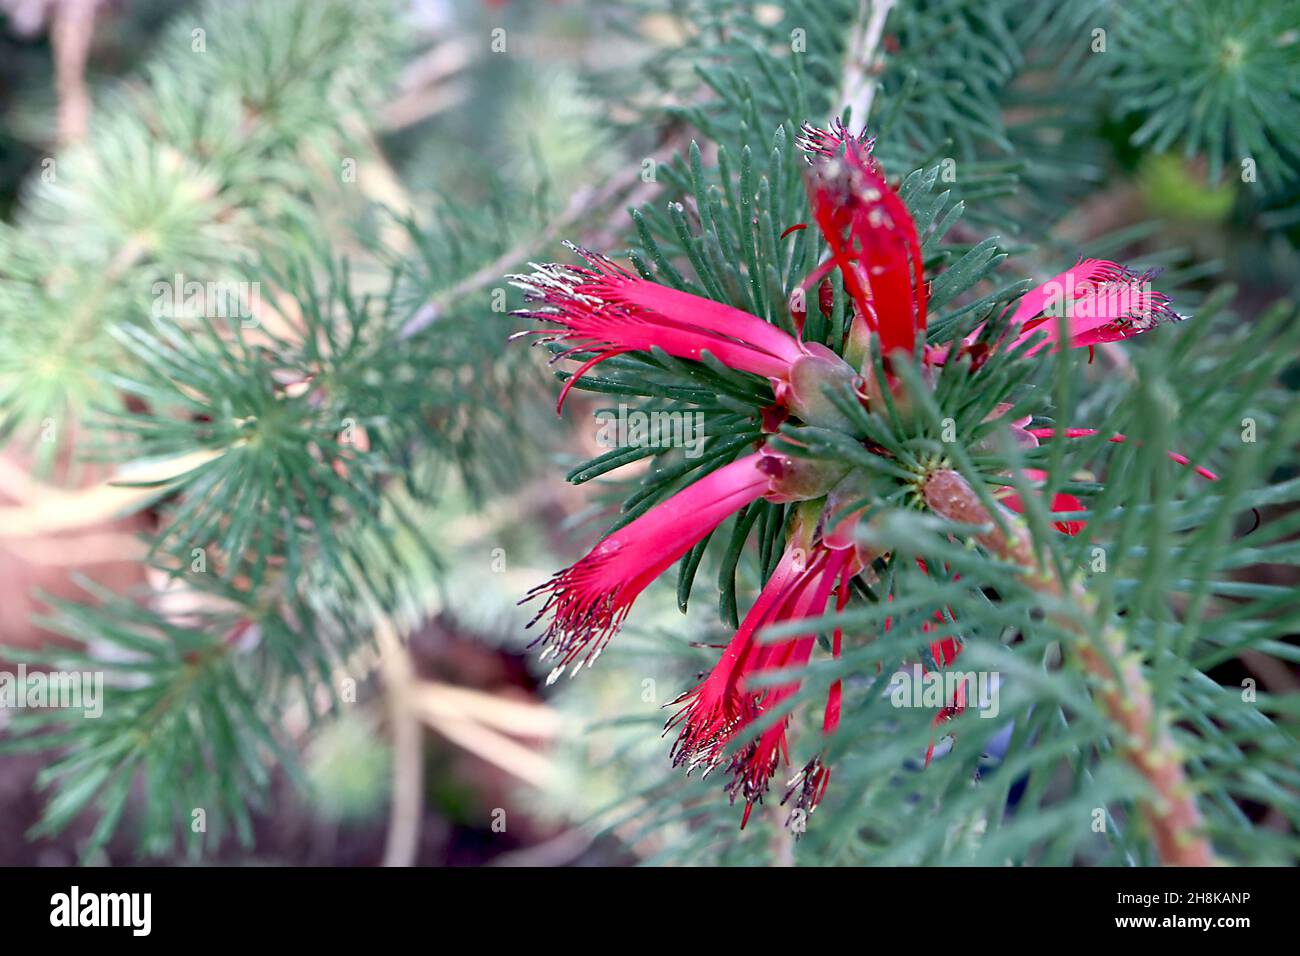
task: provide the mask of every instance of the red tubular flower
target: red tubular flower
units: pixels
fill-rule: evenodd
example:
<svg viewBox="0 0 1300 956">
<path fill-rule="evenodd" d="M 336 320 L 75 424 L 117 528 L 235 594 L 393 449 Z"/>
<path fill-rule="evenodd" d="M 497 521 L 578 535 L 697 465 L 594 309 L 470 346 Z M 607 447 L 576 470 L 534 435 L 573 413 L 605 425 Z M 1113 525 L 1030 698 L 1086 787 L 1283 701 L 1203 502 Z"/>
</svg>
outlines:
<svg viewBox="0 0 1300 956">
<path fill-rule="evenodd" d="M 753 667 L 756 656 L 755 635 L 787 607 L 789 598 L 805 573 L 798 551 L 788 548 L 762 591 L 714 667 L 699 685 L 672 701 L 672 705 L 685 705 L 665 724 L 665 732 L 676 727 L 681 727 L 671 752 L 674 766 L 685 766 L 688 774 L 703 766 L 705 777 L 716 768 L 735 733 L 757 715 L 757 697 L 742 688 L 744 676 Z"/>
<path fill-rule="evenodd" d="M 741 823 L 743 829 L 756 802 L 761 802 L 776 771 L 788 762 L 786 733 L 791 718 L 788 714 L 766 729 L 733 759 L 730 769 L 733 777 L 728 790 L 733 803 L 738 795 L 747 802 Z M 809 568 L 774 621 L 814 618 L 823 614 L 838 579 L 839 585 L 838 606 L 842 609 L 847 598 L 849 579 L 855 571 L 853 551 L 819 548 L 813 557 Z M 759 646 L 752 673 L 800 668 L 807 664 L 816 641 L 815 633 L 775 643 Z M 814 810 L 825 791 L 830 775 L 817 756 L 792 782 L 783 803 L 797 787 L 801 792 L 795 806 L 807 812 Z M 801 682 L 796 679 L 763 690 L 757 709 L 761 713 L 775 710 L 798 691 Z M 838 727 L 840 697 L 838 683 L 829 690 L 822 732 L 828 736 Z M 840 638 L 838 630 L 833 641 L 837 655 Z"/>
<path fill-rule="evenodd" d="M 542 307 L 517 314 L 548 323 L 552 327 L 521 334 L 540 334 L 569 346 L 556 360 L 587 352 L 595 353 L 566 384 L 558 400 L 561 407 L 569 391 L 587 371 L 607 359 L 626 352 L 659 349 L 675 357 L 699 361 L 705 351 L 730 368 L 768 378 L 776 388 L 777 399 L 809 420 L 820 417 L 807 403 L 824 403 L 821 383 L 829 376 L 852 380 L 854 371 L 831 351 L 818 343 L 803 343 L 763 319 L 728 305 L 681 291 L 633 275 L 605 257 L 570 245 L 589 266 L 535 265 L 535 273 L 510 278 Z"/>
<path fill-rule="evenodd" d="M 870 152 L 874 141 L 864 134 L 854 137 L 838 122 L 829 132 L 805 125 L 800 144 L 809 154 L 812 171 L 808 187 L 815 218 L 831 250 L 831 258 L 803 283 L 806 289 L 837 267 L 865 327 L 879 336 L 884 355 L 897 348 L 913 350 L 916 336 L 925 334 L 927 300 L 918 233 L 906 206 L 887 184 Z M 1136 273 L 1109 260 L 1083 259 L 1022 297 L 1009 320 L 1009 345 L 1014 348 L 1041 331 L 1047 338 L 1030 348 L 1029 355 L 1060 347 L 1059 315 L 1067 316 L 1067 347 L 1088 347 L 1129 338 L 1164 322 L 1183 320 L 1170 306 L 1170 297 L 1150 287 L 1154 272 Z M 1055 429 L 1028 429 L 1028 418 L 1012 424 L 1012 434 L 1030 443 L 1055 434 Z M 1058 492 L 1050 505 L 1053 513 L 1084 510 L 1077 497 Z M 942 364 L 948 349 L 926 347 L 924 361 Z M 1061 532 L 1074 535 L 1085 526 L 1080 520 L 1055 523 Z M 983 325 L 963 338 L 962 348 L 974 347 Z M 1024 504 L 1013 494 L 1006 499 L 1007 506 L 1018 513 Z M 1096 433 L 1090 429 L 1069 429 L 1067 438 Z M 1190 464 L 1184 455 L 1168 452 L 1173 461 Z M 1214 473 L 1197 466 L 1197 473 L 1213 480 Z M 1109 440 L 1120 443 L 1126 438 L 1118 434 Z"/>
<path fill-rule="evenodd" d="M 1050 507 L 1052 514 L 1078 512 L 1086 510 L 1080 500 L 1076 497 L 1067 493 L 1058 492 L 1053 497 Z M 1071 536 L 1078 534 L 1086 526 L 1086 522 L 1076 519 L 1055 521 L 1054 527 L 1062 533 Z M 1023 503 L 1018 495 L 1012 494 L 1002 499 L 1002 503 L 1012 511 L 1018 514 L 1023 514 Z"/>
<path fill-rule="evenodd" d="M 846 604 L 848 580 L 859 569 L 853 549 L 832 549 L 819 544 L 807 550 L 793 541 L 717 664 L 697 687 L 672 702 L 683 706 L 664 729 L 680 728 L 672 752 L 674 766 L 685 766 L 688 773 L 702 766 L 706 776 L 721 763 L 727 751 L 756 717 L 781 706 L 800 686 L 798 679 L 758 690 L 749 686 L 748 679 L 758 673 L 806 666 L 816 640 L 815 635 L 804 635 L 771 644 L 759 644 L 755 636 L 770 624 L 816 617 L 823 614 L 838 580 L 839 586 L 838 608 Z M 788 761 L 786 733 L 791 717 L 786 714 L 733 756 L 729 768 L 733 778 L 727 788 L 733 802 L 740 796 L 746 803 L 741 825 L 746 825 L 754 804 L 761 802 L 777 769 Z M 793 779 L 787 798 L 798 788 L 796 807 L 810 812 L 822 798 L 830 775 L 818 756 Z M 829 691 L 822 732 L 829 737 L 838 725 L 841 692 L 837 681 Z M 833 640 L 833 652 L 838 656 L 841 636 L 837 630 Z"/>
<path fill-rule="evenodd" d="M 960 647 L 955 637 L 946 637 L 931 643 L 930 648 L 930 653 L 937 664 L 942 667 L 946 667 L 953 662 L 960 651 Z M 937 612 L 936 617 L 943 621 L 947 621 L 942 612 Z M 927 624 L 924 629 L 932 629 L 933 625 Z"/>
<path fill-rule="evenodd" d="M 552 684 L 575 660 L 582 659 L 573 671 L 574 676 L 584 663 L 591 666 L 620 627 L 639 593 L 731 515 L 760 498 L 781 502 L 819 498 L 843 475 L 844 465 L 827 465 L 813 459 L 795 458 L 764 447 L 700 478 L 601 541 L 589 554 L 528 593 L 526 601 L 545 594 L 545 600 L 529 627 L 548 615 L 552 618 L 544 633 L 534 643 L 546 643 L 540 659 L 556 661 L 547 681 Z"/>
<path fill-rule="evenodd" d="M 946 668 L 953 663 L 961 650 L 961 646 L 954 637 L 946 637 L 931 643 L 930 652 L 937 665 Z M 958 683 L 954 700 L 936 714 L 932 722 L 934 728 L 941 724 L 964 712 L 967 703 L 965 697 L 965 684 Z M 1049 509 L 1054 513 L 1068 513 L 1086 510 L 1078 498 L 1067 493 L 1056 493 Z M 1080 532 L 1086 525 L 1082 520 L 1073 519 L 1054 522 L 1055 527 L 1059 532 L 1072 536 Z M 1023 503 L 1018 494 L 1012 493 L 1001 497 L 1001 503 L 1017 514 L 1023 514 Z M 1024 469 L 1022 473 L 1033 482 L 1044 482 L 1048 476 L 1046 472 L 1036 469 Z M 932 759 L 936 741 L 932 736 L 924 758 L 927 767 Z M 941 610 L 934 615 L 940 624 L 949 620 Z M 932 630 L 936 625 L 928 622 L 922 628 L 927 631 Z"/>
<path fill-rule="evenodd" d="M 878 334 L 885 357 L 894 349 L 913 350 L 917 336 L 924 336 L 927 319 L 927 292 L 917 228 L 902 199 L 890 188 L 871 152 L 874 141 L 864 133 L 854 137 L 837 121 L 828 132 L 805 124 L 799 144 L 809 155 L 811 170 L 808 187 L 815 220 L 830 247 L 831 257 L 802 283 L 807 291 L 837 268 L 859 318 L 868 330 Z M 1108 260 L 1083 259 L 1022 297 L 1009 321 L 1010 345 L 1018 345 L 1038 331 L 1047 337 L 1031 351 L 1060 347 L 1056 316 L 1067 315 L 1068 347 L 1088 347 L 1132 337 L 1165 322 L 1184 318 L 1170 308 L 1170 297 L 1149 287 L 1154 272 L 1137 273 Z M 947 349 L 926 349 L 926 361 L 943 363 Z M 983 326 L 964 338 L 965 347 L 973 345 Z"/>
<path fill-rule="evenodd" d="M 918 232 L 905 204 L 887 182 L 871 151 L 874 141 L 864 133 L 854 137 L 837 121 L 828 132 L 805 124 L 798 144 L 809 154 L 810 172 L 808 187 L 814 218 L 830 248 L 831 258 L 803 282 L 805 290 L 814 287 L 830 270 L 838 268 L 855 309 L 855 326 L 878 334 L 884 356 L 896 349 L 912 352 L 919 334 L 923 339 L 927 320 L 927 295 Z"/>
<path fill-rule="evenodd" d="M 929 649 L 931 657 L 940 668 L 947 668 L 957 658 L 962 646 L 955 637 L 949 636 L 930 642 Z M 965 710 L 965 693 L 964 686 L 959 684 L 953 702 L 938 711 L 932 721 L 933 728 L 959 714 Z M 949 623 L 951 615 L 951 609 L 935 611 L 932 620 L 922 623 L 922 633 L 930 633 L 938 626 Z M 929 767 L 937 739 L 932 735 L 925 757 L 925 766 Z M 887 636 L 891 628 L 891 620 L 887 617 L 884 622 L 884 632 Z M 917 563 L 922 571 L 927 571 L 924 560 L 917 559 Z M 929 672 L 925 662 L 921 661 L 919 665 L 923 674 Z M 886 594 L 886 602 L 892 601 L 893 594 Z"/>
<path fill-rule="evenodd" d="M 928 767 L 932 760 L 937 740 L 933 733 L 933 729 L 965 712 L 966 706 L 966 687 L 964 683 L 958 683 L 955 692 L 954 701 L 938 711 L 932 721 L 932 736 L 927 748 L 924 760 L 924 766 Z M 956 736 L 952 734 L 955 746 Z"/>
<path fill-rule="evenodd" d="M 629 608 L 644 588 L 733 513 L 770 492 L 771 480 L 765 454 L 760 452 L 739 459 L 703 477 L 601 541 L 588 555 L 529 592 L 525 601 L 544 594 L 546 600 L 529 627 L 549 613 L 553 619 L 538 641 L 547 643 L 541 658 L 557 661 L 547 683 L 555 681 L 569 665 L 582 656 L 575 673 L 586 663 L 589 667 L 622 625 Z"/>
<path fill-rule="evenodd" d="M 586 351 L 597 355 L 581 367 L 561 392 L 560 405 L 571 387 L 594 365 L 626 351 L 650 351 L 655 346 L 674 356 L 698 361 L 706 350 L 729 367 L 770 378 L 782 378 L 791 364 L 803 354 L 797 341 L 769 323 L 733 307 L 682 292 L 630 275 L 605 257 L 574 247 L 593 268 L 555 264 L 539 266 L 532 275 L 510 277 L 535 301 L 545 303 L 542 309 L 519 313 L 560 327 L 547 333 L 552 340 L 572 345 L 559 358 Z"/>
</svg>

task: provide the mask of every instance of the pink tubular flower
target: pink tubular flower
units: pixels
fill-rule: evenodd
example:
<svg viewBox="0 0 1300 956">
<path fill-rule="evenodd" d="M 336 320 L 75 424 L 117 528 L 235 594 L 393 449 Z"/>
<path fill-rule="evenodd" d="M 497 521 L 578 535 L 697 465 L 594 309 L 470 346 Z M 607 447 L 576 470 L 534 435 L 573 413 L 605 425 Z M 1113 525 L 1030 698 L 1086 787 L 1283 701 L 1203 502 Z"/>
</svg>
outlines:
<svg viewBox="0 0 1300 956">
<path fill-rule="evenodd" d="M 1089 347 L 1130 338 L 1166 322 L 1181 321 L 1185 318 L 1170 308 L 1170 296 L 1150 288 L 1155 271 L 1137 273 L 1108 260 L 1081 259 L 1075 266 L 1055 276 L 1022 297 L 1010 317 L 1007 330 L 999 346 L 1018 347 L 1037 333 L 1045 333 L 1046 338 L 1031 347 L 1028 354 L 1035 355 L 1046 349 L 1054 351 L 1061 346 L 1059 316 L 1065 315 L 1068 339 L 1065 344 L 1071 348 Z M 972 347 L 983 330 L 983 324 L 962 339 L 962 349 Z M 941 363 L 946 357 L 946 349 L 935 349 L 931 357 Z"/>
<path fill-rule="evenodd" d="M 542 307 L 517 314 L 548 323 L 552 328 L 530 331 L 569 346 L 556 360 L 580 353 L 594 352 L 566 384 L 558 400 L 561 407 L 569 391 L 586 372 L 607 359 L 626 352 L 660 349 L 674 357 L 699 361 L 705 351 L 730 368 L 767 378 L 775 385 L 778 399 L 799 411 L 799 369 L 823 368 L 824 373 L 852 380 L 854 372 L 838 356 L 818 343 L 803 343 L 763 319 L 729 305 L 681 291 L 635 276 L 605 257 L 570 245 L 589 264 L 585 267 L 556 264 L 535 265 L 535 273 L 510 278 Z M 819 401 L 819 389 L 803 389 Z"/>
<path fill-rule="evenodd" d="M 777 708 L 799 690 L 798 679 L 765 688 L 751 688 L 747 679 L 761 672 L 803 667 L 809 661 L 816 635 L 803 635 L 767 645 L 755 640 L 762 628 L 780 622 L 814 618 L 824 613 L 838 581 L 837 606 L 842 609 L 847 600 L 848 581 L 859 569 L 853 549 L 832 549 L 819 544 L 808 550 L 792 542 L 715 667 L 698 686 L 672 703 L 684 705 L 664 729 L 680 729 L 672 751 L 674 766 L 685 766 L 688 774 L 701 766 L 706 776 L 721 763 L 730 747 L 744 735 L 746 726 L 762 714 Z M 756 803 L 761 802 L 777 769 L 788 761 L 786 733 L 791 718 L 788 714 L 763 730 L 733 757 L 729 766 L 733 779 L 727 788 L 733 804 L 738 796 L 745 800 L 742 829 Z M 792 781 L 786 799 L 797 789 L 801 792 L 795 807 L 811 812 L 823 796 L 830 774 L 817 756 Z M 829 736 L 838 726 L 841 690 L 838 681 L 829 690 L 822 734 Z M 836 630 L 831 647 L 838 657 L 842 636 Z"/>
<path fill-rule="evenodd" d="M 589 667 L 620 628 L 634 600 L 644 588 L 733 513 L 771 492 L 771 464 L 761 452 L 745 456 L 703 477 L 602 540 L 588 555 L 529 592 L 526 600 L 545 594 L 545 602 L 529 626 L 550 613 L 551 622 L 538 641 L 547 645 L 541 657 L 556 661 L 547 683 L 555 681 L 569 665 L 582 656 L 574 675 L 585 662 Z"/>
<path fill-rule="evenodd" d="M 1102 343 L 1122 340 L 1149 330 L 1166 321 L 1179 321 L 1184 318 L 1170 308 L 1170 297 L 1149 287 L 1155 272 L 1136 273 L 1110 261 L 1082 259 L 1073 267 L 1054 277 L 1022 298 L 1010 320 L 1011 346 L 1016 346 L 1038 331 L 1046 332 L 1047 339 L 1032 348 L 1030 355 L 1048 347 L 1054 349 L 1060 346 L 1057 316 L 1066 314 L 1070 347 L 1091 347 Z"/>
<path fill-rule="evenodd" d="M 923 339 L 927 320 L 927 290 L 918 234 L 912 217 L 899 196 L 889 185 L 870 151 L 875 141 L 864 133 L 854 137 L 837 121 L 828 132 L 805 124 L 798 144 L 808 153 L 811 170 L 808 187 L 814 218 L 830 249 L 830 258 L 804 281 L 804 289 L 811 288 L 836 267 L 855 308 L 855 326 L 878 335 L 884 357 L 896 349 L 912 352 L 919 334 Z"/>
</svg>

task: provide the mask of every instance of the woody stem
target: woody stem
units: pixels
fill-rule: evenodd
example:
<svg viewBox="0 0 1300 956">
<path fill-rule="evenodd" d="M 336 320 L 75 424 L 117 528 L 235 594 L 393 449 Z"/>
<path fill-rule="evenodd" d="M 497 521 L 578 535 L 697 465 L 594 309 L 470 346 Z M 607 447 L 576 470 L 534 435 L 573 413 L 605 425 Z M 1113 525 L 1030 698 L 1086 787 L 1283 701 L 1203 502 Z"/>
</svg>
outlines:
<svg viewBox="0 0 1300 956">
<path fill-rule="evenodd" d="M 1105 622 L 1099 634 L 1093 634 L 1085 623 L 1096 617 L 1097 603 L 1078 581 L 1065 585 L 1043 565 L 1036 554 L 1027 529 L 1008 512 L 1001 514 L 1008 531 L 1003 531 L 968 482 L 956 471 L 940 468 L 926 477 L 922 497 L 931 510 L 950 521 L 984 527 L 975 537 L 988 552 L 1024 567 L 1026 584 L 1053 599 L 1047 617 L 1064 632 L 1075 637 L 1068 648 L 1080 668 L 1095 681 L 1095 702 L 1119 729 L 1118 751 L 1149 784 L 1149 793 L 1139 801 L 1142 814 L 1154 837 L 1159 860 L 1165 865 L 1208 866 L 1216 862 L 1209 840 L 1203 834 L 1203 822 L 1166 721 L 1157 717 L 1151 688 L 1142 670 L 1140 656 L 1127 650 L 1124 632 L 1112 622 Z"/>
</svg>

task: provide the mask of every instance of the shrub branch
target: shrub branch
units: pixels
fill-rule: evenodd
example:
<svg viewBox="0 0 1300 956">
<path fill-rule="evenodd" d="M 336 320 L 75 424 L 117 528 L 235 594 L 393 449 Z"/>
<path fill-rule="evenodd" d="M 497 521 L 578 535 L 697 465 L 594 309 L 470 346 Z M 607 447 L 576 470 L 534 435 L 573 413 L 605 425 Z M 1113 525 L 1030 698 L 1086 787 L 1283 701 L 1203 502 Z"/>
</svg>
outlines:
<svg viewBox="0 0 1300 956">
<path fill-rule="evenodd" d="M 1028 530 L 1008 512 L 1003 515 L 1004 533 L 965 478 L 952 469 L 939 469 L 928 475 L 922 492 L 929 509 L 950 521 L 984 527 L 975 537 L 988 552 L 1026 568 L 1025 582 L 1055 600 L 1047 615 L 1054 624 L 1075 637 L 1068 647 L 1079 667 L 1095 681 L 1095 699 L 1105 714 L 1120 728 L 1119 752 L 1149 784 L 1149 794 L 1139 801 L 1142 814 L 1155 839 L 1158 856 L 1163 865 L 1208 866 L 1216 863 L 1211 845 L 1203 833 L 1203 822 L 1166 721 L 1157 717 L 1151 688 L 1143 673 L 1139 656 L 1127 650 L 1123 630 L 1107 622 L 1096 636 L 1084 623 L 1096 614 L 1096 603 L 1079 582 L 1064 583 L 1048 570 L 1035 551 Z M 1069 613 L 1064 607 L 1071 605 L 1085 613 Z"/>
</svg>

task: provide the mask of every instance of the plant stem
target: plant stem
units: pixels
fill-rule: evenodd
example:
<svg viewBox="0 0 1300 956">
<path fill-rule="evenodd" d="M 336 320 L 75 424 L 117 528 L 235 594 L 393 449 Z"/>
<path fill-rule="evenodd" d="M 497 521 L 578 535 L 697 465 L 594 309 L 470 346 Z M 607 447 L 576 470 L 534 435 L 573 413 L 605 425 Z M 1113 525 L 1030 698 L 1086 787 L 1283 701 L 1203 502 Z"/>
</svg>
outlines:
<svg viewBox="0 0 1300 956">
<path fill-rule="evenodd" d="M 837 112 L 847 108 L 850 112 L 852 124 L 859 129 L 864 128 L 868 120 L 877 85 L 878 68 L 877 55 L 887 17 L 896 0 L 860 0 L 859 12 L 855 22 L 846 53 L 843 77 L 838 102 L 832 106 Z"/>
<path fill-rule="evenodd" d="M 1027 530 L 1009 511 L 1001 515 L 1010 533 L 1004 533 L 964 477 L 952 469 L 939 469 L 928 475 L 922 492 L 929 509 L 952 522 L 985 527 L 975 538 L 988 552 L 1026 568 L 1026 583 L 1063 604 L 1075 604 L 1075 614 L 1059 606 L 1046 611 L 1051 622 L 1076 638 L 1068 648 L 1079 665 L 1096 683 L 1095 699 L 1105 714 L 1121 729 L 1117 750 L 1149 784 L 1150 793 L 1139 801 L 1142 814 L 1153 835 L 1161 864 L 1182 866 L 1210 866 L 1216 862 L 1210 842 L 1202 833 L 1203 822 L 1166 721 L 1157 718 L 1151 688 L 1143 673 L 1139 656 L 1127 650 L 1124 632 L 1111 622 L 1104 623 L 1100 635 L 1093 635 L 1085 623 L 1096 614 L 1097 604 L 1078 580 L 1068 584 L 1049 572 L 1036 553 Z"/>
</svg>

